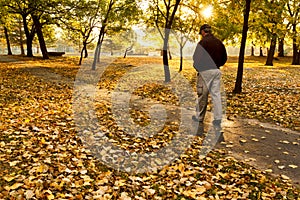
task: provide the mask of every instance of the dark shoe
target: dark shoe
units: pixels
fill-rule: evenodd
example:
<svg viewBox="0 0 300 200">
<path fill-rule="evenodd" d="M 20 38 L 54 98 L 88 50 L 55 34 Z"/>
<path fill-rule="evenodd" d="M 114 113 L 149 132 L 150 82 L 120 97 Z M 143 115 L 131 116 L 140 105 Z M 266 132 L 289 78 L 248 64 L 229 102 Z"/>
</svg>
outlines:
<svg viewBox="0 0 300 200">
<path fill-rule="evenodd" d="M 217 143 L 225 142 L 224 136 L 222 132 L 216 132 Z"/>
</svg>

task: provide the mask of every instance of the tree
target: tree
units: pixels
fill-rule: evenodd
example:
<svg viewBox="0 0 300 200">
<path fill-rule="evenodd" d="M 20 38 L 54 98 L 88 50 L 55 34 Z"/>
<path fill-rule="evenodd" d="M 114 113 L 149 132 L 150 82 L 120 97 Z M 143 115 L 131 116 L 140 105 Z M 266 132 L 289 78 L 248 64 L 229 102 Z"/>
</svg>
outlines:
<svg viewBox="0 0 300 200">
<path fill-rule="evenodd" d="M 95 70 L 97 62 L 100 62 L 100 59 L 101 49 L 106 33 L 112 34 L 114 32 L 120 32 L 118 31 L 123 30 L 127 29 L 133 25 L 138 19 L 139 10 L 135 0 L 127 0 L 123 1 L 119 0 L 110 0 L 102 2 L 104 3 L 101 8 L 101 28 L 100 28 L 98 37 L 97 44 L 94 56 L 93 64 L 92 65 L 92 69 Z"/>
<path fill-rule="evenodd" d="M 28 2 L 24 1 L 23 2 L 19 2 L 15 0 L 9 1 L 10 2 L 3 0 L 1 2 L 2 6 L 6 7 L 9 13 L 16 14 L 18 14 L 22 16 L 23 26 L 26 37 L 27 52 L 27 56 L 29 57 L 33 57 L 32 47 L 32 43 L 35 33 L 36 33 L 35 30 L 33 23 L 29 22 L 30 20 L 30 14 L 32 11 L 33 10 L 29 7 Z"/>
<path fill-rule="evenodd" d="M 6 26 L 4 26 L 4 31 L 6 40 L 7 46 L 8 55 L 12 55 L 12 53 L 10 43 L 8 32 L 8 30 Z"/>
<path fill-rule="evenodd" d="M 60 2 L 55 0 L 48 1 L 38 0 L 14 0 L 8 1 L 4 0 L 0 0 L 0 4 L 8 9 L 8 12 L 13 14 L 20 15 L 22 18 L 24 31 L 26 36 L 27 54 L 28 57 L 33 57 L 32 45 L 35 34 L 37 34 L 39 41 L 40 47 L 43 54 L 43 58 L 47 59 L 48 57 L 46 45 L 43 33 L 43 26 L 47 25 L 52 24 L 55 18 L 56 13 L 52 13 L 52 10 L 58 6 Z"/>
<path fill-rule="evenodd" d="M 163 61 L 165 77 L 165 82 L 169 82 L 171 81 L 170 77 L 170 73 L 168 61 L 168 45 L 170 33 L 175 17 L 177 10 L 181 1 L 182 0 L 166 0 L 162 1 L 158 0 L 152 0 L 150 4 L 149 9 L 153 14 L 150 20 L 150 21 L 154 21 L 154 23 L 158 30 L 163 40 L 163 47 L 162 51 L 163 57 Z"/>
<path fill-rule="evenodd" d="M 247 36 L 248 26 L 249 15 L 250 13 L 251 0 L 246 0 L 244 12 L 244 17 L 243 28 L 241 44 L 239 55 L 238 69 L 236 78 L 235 87 L 233 91 L 233 93 L 241 93 L 242 91 L 242 84 L 243 72 L 243 68 L 245 49 Z"/>
<path fill-rule="evenodd" d="M 237 38 L 241 38 L 241 34 L 243 26 L 243 13 L 240 11 L 245 9 L 244 6 L 243 1 L 231 0 L 232 1 L 224 0 L 214 0 L 213 3 L 214 8 L 217 12 L 214 13 L 212 22 L 211 22 L 214 28 L 214 35 L 216 35 L 220 40 L 225 41 L 225 40 L 233 45 L 237 45 Z"/>
<path fill-rule="evenodd" d="M 65 6 L 69 8 L 60 19 L 60 26 L 65 30 L 69 31 L 72 39 L 77 42 L 80 38 L 82 45 L 80 50 L 80 54 L 79 65 L 83 64 L 82 63 L 83 57 L 87 59 L 88 55 L 87 46 L 95 39 L 92 35 L 95 28 L 97 28 L 100 22 L 99 18 L 100 18 L 100 1 L 89 1 L 85 2 L 85 1 L 78 0 L 76 1 L 67 1 Z"/>
<path fill-rule="evenodd" d="M 300 52 L 299 47 L 300 42 L 298 36 L 297 25 L 299 24 L 300 18 L 300 2 L 295 0 L 291 0 L 287 2 L 287 11 L 288 15 L 287 19 L 289 22 L 291 29 L 291 33 L 293 44 L 293 54 L 292 65 L 299 65 L 300 63 Z"/>
<path fill-rule="evenodd" d="M 7 9 L 4 8 L 6 7 L 1 7 L 0 10 L 0 24 L 2 24 L 4 31 L 4 33 L 6 41 L 7 49 L 7 53 L 8 55 L 12 55 L 11 47 L 10 42 L 8 27 L 9 26 L 8 19 L 9 18 L 8 15 Z"/>
<path fill-rule="evenodd" d="M 119 44 L 126 43 L 124 44 L 126 47 L 123 58 L 126 58 L 128 52 L 132 50 L 134 45 L 136 44 L 137 40 L 137 33 L 132 29 L 125 31 L 119 35 L 121 36 L 119 38 L 123 41 L 117 41 Z"/>
<path fill-rule="evenodd" d="M 39 15 L 38 17 L 37 15 L 33 13 L 31 14 L 35 27 L 36 31 L 39 41 L 40 46 L 42 53 L 44 59 L 49 59 L 48 53 L 47 50 L 46 45 L 43 34 L 42 30 L 42 26 L 39 19 Z"/>
<path fill-rule="evenodd" d="M 200 15 L 200 12 L 198 7 L 193 5 L 194 2 L 190 2 L 190 4 L 186 5 L 183 4 L 179 5 L 178 12 L 178 17 L 176 17 L 174 21 L 172 30 L 176 40 L 177 41 L 179 45 L 180 57 L 180 61 L 179 71 L 180 73 L 183 69 L 183 49 L 186 44 L 189 40 L 195 40 L 196 38 L 196 34 L 198 37 L 198 30 L 200 22 L 202 18 Z M 198 0 L 196 3 L 199 4 Z"/>
<path fill-rule="evenodd" d="M 283 17 L 283 13 L 284 9 L 285 1 L 273 0 L 265 0 L 261 2 L 259 3 L 261 4 L 256 5 L 257 10 L 256 11 L 255 25 L 254 29 L 259 29 L 262 33 L 263 37 L 267 39 L 269 42 L 269 50 L 267 55 L 267 59 L 265 65 L 270 66 L 272 66 L 276 48 L 276 44 L 278 40 L 278 38 L 282 37 L 284 32 L 285 26 L 283 23 L 284 18 Z"/>
<path fill-rule="evenodd" d="M 284 57 L 284 37 L 280 38 L 278 38 L 278 57 Z"/>
</svg>

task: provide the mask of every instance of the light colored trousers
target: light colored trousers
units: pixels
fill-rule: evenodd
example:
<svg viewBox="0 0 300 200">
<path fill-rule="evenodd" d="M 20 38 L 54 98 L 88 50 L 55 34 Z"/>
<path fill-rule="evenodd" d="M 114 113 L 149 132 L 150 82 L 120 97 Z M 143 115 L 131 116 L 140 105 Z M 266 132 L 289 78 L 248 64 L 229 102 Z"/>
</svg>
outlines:
<svg viewBox="0 0 300 200">
<path fill-rule="evenodd" d="M 204 122 L 204 119 L 207 107 L 208 101 L 208 94 L 210 94 L 212 99 L 213 104 L 213 108 L 214 120 L 222 120 L 222 101 L 220 88 L 221 84 L 221 71 L 218 69 L 209 69 L 211 70 L 200 71 L 197 76 L 197 88 L 198 100 L 197 113 L 199 120 L 200 121 Z"/>
</svg>

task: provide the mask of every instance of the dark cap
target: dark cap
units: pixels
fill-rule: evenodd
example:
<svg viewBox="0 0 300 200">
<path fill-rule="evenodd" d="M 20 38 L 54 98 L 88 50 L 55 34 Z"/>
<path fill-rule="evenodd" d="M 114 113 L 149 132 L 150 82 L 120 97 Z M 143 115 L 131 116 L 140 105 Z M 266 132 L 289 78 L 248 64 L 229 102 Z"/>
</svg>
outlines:
<svg viewBox="0 0 300 200">
<path fill-rule="evenodd" d="M 211 26 L 207 24 L 205 24 L 201 26 L 200 29 L 200 34 L 203 29 L 205 31 L 203 32 L 210 33 L 211 31 Z"/>
</svg>

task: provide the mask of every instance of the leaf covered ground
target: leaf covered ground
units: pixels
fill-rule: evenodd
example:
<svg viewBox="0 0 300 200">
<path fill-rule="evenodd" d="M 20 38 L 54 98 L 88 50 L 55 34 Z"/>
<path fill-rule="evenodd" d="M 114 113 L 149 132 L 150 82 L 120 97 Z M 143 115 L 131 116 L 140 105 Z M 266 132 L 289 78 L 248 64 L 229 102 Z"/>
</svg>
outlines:
<svg viewBox="0 0 300 200">
<path fill-rule="evenodd" d="M 273 177 L 250 166 L 237 161 L 220 150 L 211 151 L 205 158 L 199 159 L 199 153 L 203 147 L 200 138 L 196 138 L 189 149 L 171 164 L 151 173 L 133 174 L 118 171 L 104 165 L 92 155 L 90 151 L 84 147 L 76 132 L 72 107 L 72 84 L 78 71 L 77 58 L 68 57 L 46 60 L 3 56 L 11 62 L 1 62 L 0 79 L 1 90 L 0 97 L 0 199 L 7 199 L 299 199 L 299 190 L 283 177 Z M 297 130 L 299 126 L 299 67 L 291 66 L 283 62 L 273 67 L 265 67 L 260 60 L 253 59 L 246 63 L 243 88 L 244 92 L 238 95 L 231 94 L 234 85 L 236 70 L 236 60 L 229 61 L 223 69 L 223 78 L 226 89 L 228 118 L 238 116 L 264 120 Z M 146 63 L 161 63 L 160 58 L 129 58 L 115 60 L 105 72 L 98 88 L 112 90 L 117 80 L 129 70 Z M 137 141 L 124 139 L 122 132 L 112 133 L 108 136 L 123 148 L 129 148 L 138 142 L 143 143 L 138 147 L 151 149 L 162 145 L 168 138 L 173 136 L 172 129 L 167 129 L 159 139 L 154 138 L 149 141 Z M 154 84 L 150 84 L 137 90 L 135 94 L 163 102 L 174 104 L 172 95 L 164 88 Z M 102 125 L 107 125 L 107 129 L 114 130 L 116 125 L 112 122 L 110 114 L 110 105 L 104 102 L 96 104 L 99 118 L 103 118 Z M 187 65 L 182 73 L 194 84 L 195 73 L 191 67 Z M 141 112 L 137 109 L 132 109 L 131 117 L 139 116 L 146 121 L 147 113 Z M 178 66 L 178 61 L 170 61 L 171 65 Z M 48 73 L 57 76 L 43 78 Z"/>
</svg>

